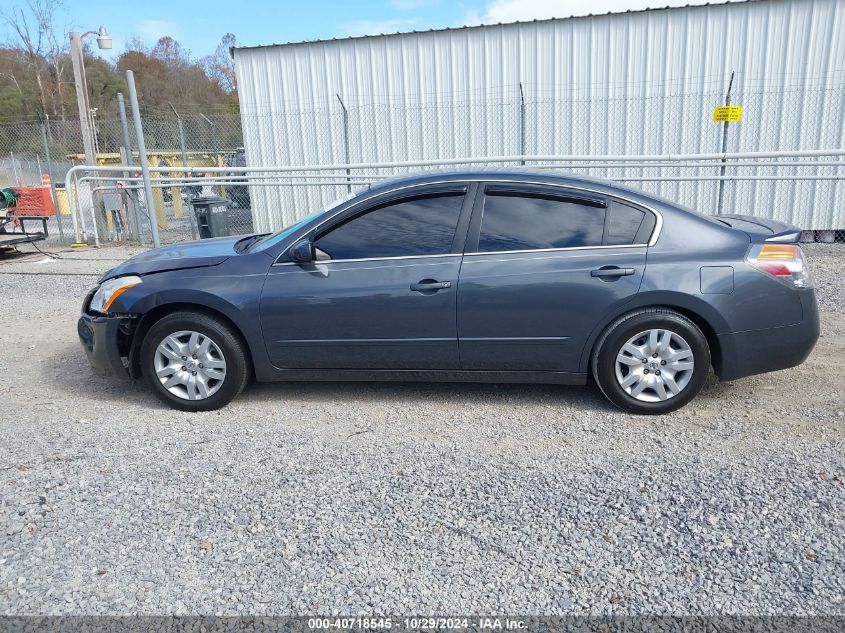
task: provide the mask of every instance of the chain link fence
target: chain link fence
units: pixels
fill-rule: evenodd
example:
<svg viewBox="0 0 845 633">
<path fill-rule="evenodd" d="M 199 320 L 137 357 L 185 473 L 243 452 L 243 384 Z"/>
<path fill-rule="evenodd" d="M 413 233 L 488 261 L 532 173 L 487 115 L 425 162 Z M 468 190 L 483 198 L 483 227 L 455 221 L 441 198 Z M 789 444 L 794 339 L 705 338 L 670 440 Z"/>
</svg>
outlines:
<svg viewBox="0 0 845 633">
<path fill-rule="evenodd" d="M 12 187 L 18 190 L 36 189 L 49 184 L 52 188 L 49 205 L 39 196 L 26 196 L 19 204 L 21 214 L 49 215 L 48 228 L 51 240 L 73 241 L 75 230 L 70 204 L 75 200 L 88 218 L 95 217 L 100 234 L 108 241 L 131 239 L 149 242 L 151 216 L 155 216 L 166 242 L 183 241 L 196 235 L 190 216 L 190 202 L 194 196 L 235 194 L 232 202 L 244 202 L 241 190 L 209 187 L 195 181 L 191 187 L 155 186 L 153 199 L 147 203 L 141 185 L 137 148 L 132 152 L 131 165 L 122 178 L 81 182 L 73 195 L 69 195 L 64 181 L 68 168 L 85 163 L 79 120 L 45 121 L 0 123 L 0 187 Z M 182 174 L 195 180 L 203 176 L 205 168 L 245 164 L 239 114 L 214 112 L 207 115 L 198 113 L 177 117 L 148 117 L 142 122 L 150 167 L 156 177 L 155 167 L 184 166 Z M 119 119 L 95 121 L 95 143 L 98 166 L 125 165 L 122 124 Z M 248 205 L 234 214 L 233 233 L 244 233 L 252 230 Z M 136 137 L 133 123 L 130 118 L 127 123 L 129 137 L 134 146 Z M 136 222 L 135 206 L 141 217 L 140 223 Z"/>
<path fill-rule="evenodd" d="M 717 78 L 708 84 L 678 82 L 658 88 L 663 94 L 653 97 L 654 86 L 625 86 L 621 93 L 618 86 L 513 86 L 490 95 L 463 93 L 445 97 L 430 96 L 411 103 L 406 100 L 357 101 L 346 96 L 308 111 L 272 111 L 268 104 L 256 104 L 241 116 L 248 161 L 251 165 L 313 165 L 366 163 L 366 170 L 350 169 L 350 178 L 367 173 L 384 177 L 426 168 L 422 166 L 379 168 L 390 161 L 429 160 L 460 157 L 509 156 L 515 160 L 488 165 L 454 164 L 453 168 L 539 166 L 538 162 L 519 158 L 533 156 L 666 156 L 665 162 L 629 166 L 619 159 L 601 162 L 561 161 L 557 167 L 583 175 L 615 180 L 707 213 L 743 213 L 787 221 L 818 233 L 819 240 L 845 240 L 845 164 L 829 157 L 789 161 L 774 157 L 758 161 L 676 161 L 672 155 L 828 149 L 845 148 L 845 73 L 819 78 L 791 78 L 787 83 L 763 78 L 737 78 L 732 87 L 729 102 L 743 106 L 742 122 L 724 124 L 713 122 L 714 107 L 725 104 L 729 78 Z M 254 199 L 253 218 L 257 230 L 270 230 L 289 223 L 307 210 L 320 207 L 345 193 L 342 186 L 266 190 Z M 341 179 L 347 170 L 328 172 Z"/>
<path fill-rule="evenodd" d="M 70 166 L 84 162 L 78 121 L 0 122 L 0 186 L 40 187 L 45 174 L 52 178 L 54 212 L 48 224 L 52 239 L 72 241 L 79 230 L 71 213 L 71 202 L 77 201 L 88 236 L 96 231 L 99 241 L 148 240 L 155 220 L 163 244 L 195 238 L 202 233 L 191 207 L 196 198 L 215 196 L 228 200 L 228 233 L 237 234 L 275 230 L 379 179 L 444 166 L 421 162 L 462 157 L 513 157 L 490 164 L 451 164 L 449 168 L 551 167 L 583 175 L 616 180 L 707 213 L 741 213 L 777 219 L 806 228 L 807 239 L 845 242 L 845 162 L 841 156 L 785 157 L 776 155 L 750 160 L 677 160 L 676 155 L 845 148 L 845 74 L 837 79 L 796 81 L 791 89 L 763 78 L 735 82 L 729 100 L 744 107 L 742 123 L 713 123 L 713 107 L 724 103 L 727 78 L 714 80 L 708 89 L 690 92 L 683 83 L 666 87 L 662 96 L 644 96 L 635 85 L 622 97 L 600 89 L 518 86 L 498 92 L 496 97 L 475 94 L 422 98 L 413 103 L 339 96 L 336 100 L 304 109 L 235 113 L 217 112 L 145 117 L 143 127 L 153 182 L 152 200 L 146 200 L 135 151 L 125 173 L 80 180 L 69 197 L 64 178 Z M 98 165 L 122 166 L 123 131 L 119 120 L 95 121 Z M 298 171 L 243 173 L 242 167 L 312 166 Z M 664 157 L 656 161 L 625 161 L 630 155 Z M 575 157 L 608 156 L 606 161 L 576 161 Z M 818 119 L 809 127 L 804 119 L 811 111 Z M 522 158 L 560 156 L 560 161 Z M 129 138 L 135 143 L 135 131 L 129 119 Z M 184 168 L 167 174 L 155 168 Z M 314 167 L 329 165 L 336 169 L 315 171 Z M 388 166 L 394 161 L 418 164 Z"/>
</svg>

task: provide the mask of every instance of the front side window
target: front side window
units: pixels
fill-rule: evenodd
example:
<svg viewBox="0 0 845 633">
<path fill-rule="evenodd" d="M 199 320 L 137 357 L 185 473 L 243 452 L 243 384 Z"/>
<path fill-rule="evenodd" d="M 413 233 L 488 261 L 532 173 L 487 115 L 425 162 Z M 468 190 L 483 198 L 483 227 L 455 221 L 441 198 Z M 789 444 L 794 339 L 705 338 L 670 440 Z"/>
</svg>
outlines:
<svg viewBox="0 0 845 633">
<path fill-rule="evenodd" d="M 526 193 L 488 192 L 485 198 L 478 245 L 479 252 L 565 248 L 602 245 L 606 209 L 592 202 Z"/>
<path fill-rule="evenodd" d="M 448 254 L 451 250 L 464 198 L 464 193 L 451 193 L 422 195 L 385 204 L 348 219 L 317 238 L 315 244 L 319 256 L 335 260 Z"/>
</svg>

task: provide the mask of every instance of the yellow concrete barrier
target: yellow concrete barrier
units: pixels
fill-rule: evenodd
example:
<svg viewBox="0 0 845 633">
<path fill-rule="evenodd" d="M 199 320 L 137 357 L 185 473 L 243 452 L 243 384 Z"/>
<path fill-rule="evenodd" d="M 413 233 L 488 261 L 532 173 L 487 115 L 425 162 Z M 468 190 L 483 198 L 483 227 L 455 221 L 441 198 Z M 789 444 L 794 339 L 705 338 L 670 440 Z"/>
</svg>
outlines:
<svg viewBox="0 0 845 633">
<path fill-rule="evenodd" d="M 59 213 L 62 215 L 70 215 L 70 208 L 67 191 L 65 188 L 60 188 L 56 187 L 55 192 Z"/>
<path fill-rule="evenodd" d="M 165 210 L 162 188 L 158 187 L 154 187 L 152 191 L 153 195 L 153 205 L 156 213 L 158 225 L 160 228 L 165 229 L 169 228 L 169 222 Z"/>
<path fill-rule="evenodd" d="M 170 190 L 172 191 L 172 202 L 173 214 L 175 218 L 181 218 L 184 216 L 183 209 L 183 204 L 181 192 L 181 187 L 174 187 Z"/>
</svg>

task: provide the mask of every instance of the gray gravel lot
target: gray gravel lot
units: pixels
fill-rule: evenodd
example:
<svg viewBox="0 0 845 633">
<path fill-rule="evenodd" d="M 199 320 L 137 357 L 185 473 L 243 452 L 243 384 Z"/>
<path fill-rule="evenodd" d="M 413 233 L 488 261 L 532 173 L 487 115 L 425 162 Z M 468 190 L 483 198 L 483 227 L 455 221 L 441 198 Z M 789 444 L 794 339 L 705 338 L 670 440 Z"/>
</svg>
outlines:
<svg viewBox="0 0 845 633">
<path fill-rule="evenodd" d="M 192 415 L 164 409 L 143 387 L 92 376 L 76 339 L 75 320 L 83 293 L 125 248 L 68 254 L 90 260 L 38 264 L 41 255 L 0 265 L 0 573 L 0 614 L 56 614 L 519 613 L 638 614 L 845 614 L 845 386 L 841 359 L 845 357 L 845 245 L 808 245 L 823 315 L 823 336 L 811 358 L 797 369 L 721 384 L 713 380 L 692 405 L 672 415 L 646 418 L 619 413 L 590 388 L 511 385 L 337 384 L 254 385 L 224 411 Z"/>
</svg>

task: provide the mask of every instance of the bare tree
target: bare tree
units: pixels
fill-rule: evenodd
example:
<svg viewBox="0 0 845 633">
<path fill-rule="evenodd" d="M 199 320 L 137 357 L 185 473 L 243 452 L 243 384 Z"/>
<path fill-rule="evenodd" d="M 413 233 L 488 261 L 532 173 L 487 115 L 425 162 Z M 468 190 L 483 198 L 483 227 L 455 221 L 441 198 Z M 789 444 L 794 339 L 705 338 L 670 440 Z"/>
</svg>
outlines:
<svg viewBox="0 0 845 633">
<path fill-rule="evenodd" d="M 150 56 L 161 61 L 172 70 L 177 71 L 184 69 L 191 65 L 190 56 L 190 52 L 183 47 L 182 44 L 170 36 L 162 36 L 153 46 L 150 52 Z"/>
<path fill-rule="evenodd" d="M 36 80 L 42 114 L 48 115 L 50 111 L 60 113 L 63 119 L 65 115 L 65 106 L 61 88 L 63 83 L 68 50 L 67 29 L 56 29 L 56 14 L 61 5 L 61 0 L 26 0 L 25 4 L 7 11 L 0 11 L 0 15 L 16 37 L 19 50 L 26 65 Z"/>
<path fill-rule="evenodd" d="M 231 33 L 226 33 L 218 45 L 214 54 L 203 57 L 199 62 L 199 64 L 206 74 L 219 85 L 222 90 L 228 94 L 232 94 L 236 89 L 236 82 L 233 59 L 230 52 L 231 48 L 236 45 L 236 39 L 235 35 Z"/>
<path fill-rule="evenodd" d="M 57 29 L 55 23 L 56 10 L 60 5 L 59 0 L 42 2 L 39 22 L 44 30 L 46 35 L 47 60 L 51 66 L 55 85 L 54 100 L 62 121 L 66 118 L 65 102 L 62 87 L 74 83 L 69 79 L 65 81 L 65 73 L 66 65 L 69 59 L 69 41 L 68 34 L 70 29 L 66 23 L 62 29 Z"/>
<path fill-rule="evenodd" d="M 148 56 L 150 52 L 149 48 L 143 40 L 137 36 L 133 36 L 128 39 L 125 44 L 124 49 L 124 53 L 129 52 L 138 52 L 143 53 Z"/>
<path fill-rule="evenodd" d="M 38 15 L 40 11 L 42 2 L 47 2 L 51 0 L 27 0 L 28 13 L 22 8 L 14 8 L 10 11 L 2 11 L 2 17 L 15 34 L 20 42 L 22 55 L 26 64 L 34 75 L 37 83 L 42 114 L 47 112 L 46 92 L 44 85 L 44 56 L 46 44 L 46 39 Z"/>
<path fill-rule="evenodd" d="M 20 95 L 23 95 L 23 91 L 21 87 L 19 82 L 13 73 L 0 73 L 0 77 L 7 77 L 12 81 Z"/>
</svg>

